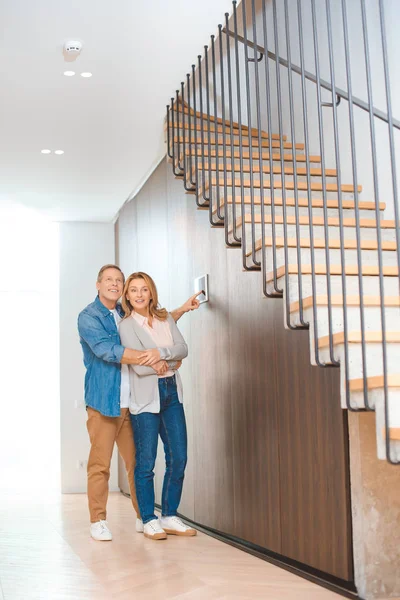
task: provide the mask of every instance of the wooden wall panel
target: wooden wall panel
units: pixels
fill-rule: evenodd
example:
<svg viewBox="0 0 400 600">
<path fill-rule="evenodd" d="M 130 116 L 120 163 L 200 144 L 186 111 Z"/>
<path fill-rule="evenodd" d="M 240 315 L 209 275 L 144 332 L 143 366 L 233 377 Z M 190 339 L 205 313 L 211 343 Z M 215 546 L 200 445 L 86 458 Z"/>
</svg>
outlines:
<svg viewBox="0 0 400 600">
<path fill-rule="evenodd" d="M 351 536 L 349 514 L 348 468 L 346 427 L 340 406 L 339 370 L 318 369 L 310 366 L 308 332 L 290 332 L 283 328 L 283 301 L 267 299 L 262 296 L 260 273 L 242 272 L 240 250 L 225 248 L 223 230 L 209 227 L 208 212 L 196 209 L 194 197 L 184 193 L 181 180 L 175 180 L 167 163 L 163 162 L 135 199 L 122 210 L 119 222 L 120 256 L 123 261 L 129 220 L 136 239 L 135 268 L 145 268 L 153 275 L 160 289 L 160 301 L 170 309 L 179 305 L 192 292 L 194 277 L 209 273 L 211 300 L 197 311 L 183 317 L 179 325 L 189 345 L 190 353 L 181 370 L 183 380 L 189 439 L 189 460 L 181 511 L 197 522 L 231 534 L 340 578 L 351 580 Z M 160 478 L 158 474 L 157 487 L 160 492 Z"/>
</svg>

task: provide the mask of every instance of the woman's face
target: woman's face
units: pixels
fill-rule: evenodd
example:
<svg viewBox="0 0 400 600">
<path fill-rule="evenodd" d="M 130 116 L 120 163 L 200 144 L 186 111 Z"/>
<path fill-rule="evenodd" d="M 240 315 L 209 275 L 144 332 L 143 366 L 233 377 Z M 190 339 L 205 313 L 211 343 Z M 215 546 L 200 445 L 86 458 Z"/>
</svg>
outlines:
<svg viewBox="0 0 400 600">
<path fill-rule="evenodd" d="M 130 283 L 126 294 L 127 298 L 130 302 L 135 312 L 143 313 L 143 311 L 147 312 L 148 307 L 150 303 L 151 297 L 150 290 L 146 283 L 143 279 L 133 279 Z"/>
</svg>

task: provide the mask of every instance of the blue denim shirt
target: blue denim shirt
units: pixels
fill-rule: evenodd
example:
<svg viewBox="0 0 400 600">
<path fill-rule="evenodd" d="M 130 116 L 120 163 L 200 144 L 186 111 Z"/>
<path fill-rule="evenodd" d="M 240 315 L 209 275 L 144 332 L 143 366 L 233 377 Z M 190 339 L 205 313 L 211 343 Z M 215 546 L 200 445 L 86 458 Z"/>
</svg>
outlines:
<svg viewBox="0 0 400 600">
<path fill-rule="evenodd" d="M 120 415 L 121 360 L 125 348 L 121 343 L 114 316 L 110 310 L 97 298 L 78 315 L 78 329 L 83 352 L 84 363 L 86 368 L 85 383 L 85 401 L 86 405 L 109 417 L 116 417 Z M 121 305 L 117 304 L 116 309 L 121 316 L 124 314 Z"/>
</svg>

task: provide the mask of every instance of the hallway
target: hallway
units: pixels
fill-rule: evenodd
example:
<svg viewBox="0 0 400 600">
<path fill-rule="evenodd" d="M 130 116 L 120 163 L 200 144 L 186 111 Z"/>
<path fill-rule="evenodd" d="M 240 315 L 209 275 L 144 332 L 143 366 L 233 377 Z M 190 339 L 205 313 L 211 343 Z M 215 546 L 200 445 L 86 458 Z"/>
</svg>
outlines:
<svg viewBox="0 0 400 600">
<path fill-rule="evenodd" d="M 27 507 L 26 498 L 19 496 L 3 496 L 0 505 L 0 600 L 143 600 L 147 599 L 214 600 L 242 599 L 285 600 L 328 600 L 342 597 L 201 533 L 195 539 L 170 537 L 166 542 L 153 542 L 136 533 L 129 499 L 115 492 L 109 499 L 109 523 L 115 539 L 110 543 L 99 543 L 90 539 L 88 532 L 87 498 L 85 494 L 58 496 L 40 505 L 38 498 Z"/>
</svg>

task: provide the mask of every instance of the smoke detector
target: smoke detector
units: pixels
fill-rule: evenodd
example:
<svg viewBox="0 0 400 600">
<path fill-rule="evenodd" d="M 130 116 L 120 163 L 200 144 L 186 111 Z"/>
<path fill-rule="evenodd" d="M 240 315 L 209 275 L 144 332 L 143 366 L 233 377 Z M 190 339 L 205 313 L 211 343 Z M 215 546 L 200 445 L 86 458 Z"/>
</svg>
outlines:
<svg viewBox="0 0 400 600">
<path fill-rule="evenodd" d="M 73 60 L 74 59 L 81 53 L 83 45 L 82 42 L 78 41 L 69 41 L 64 44 L 64 54 Z"/>
</svg>

